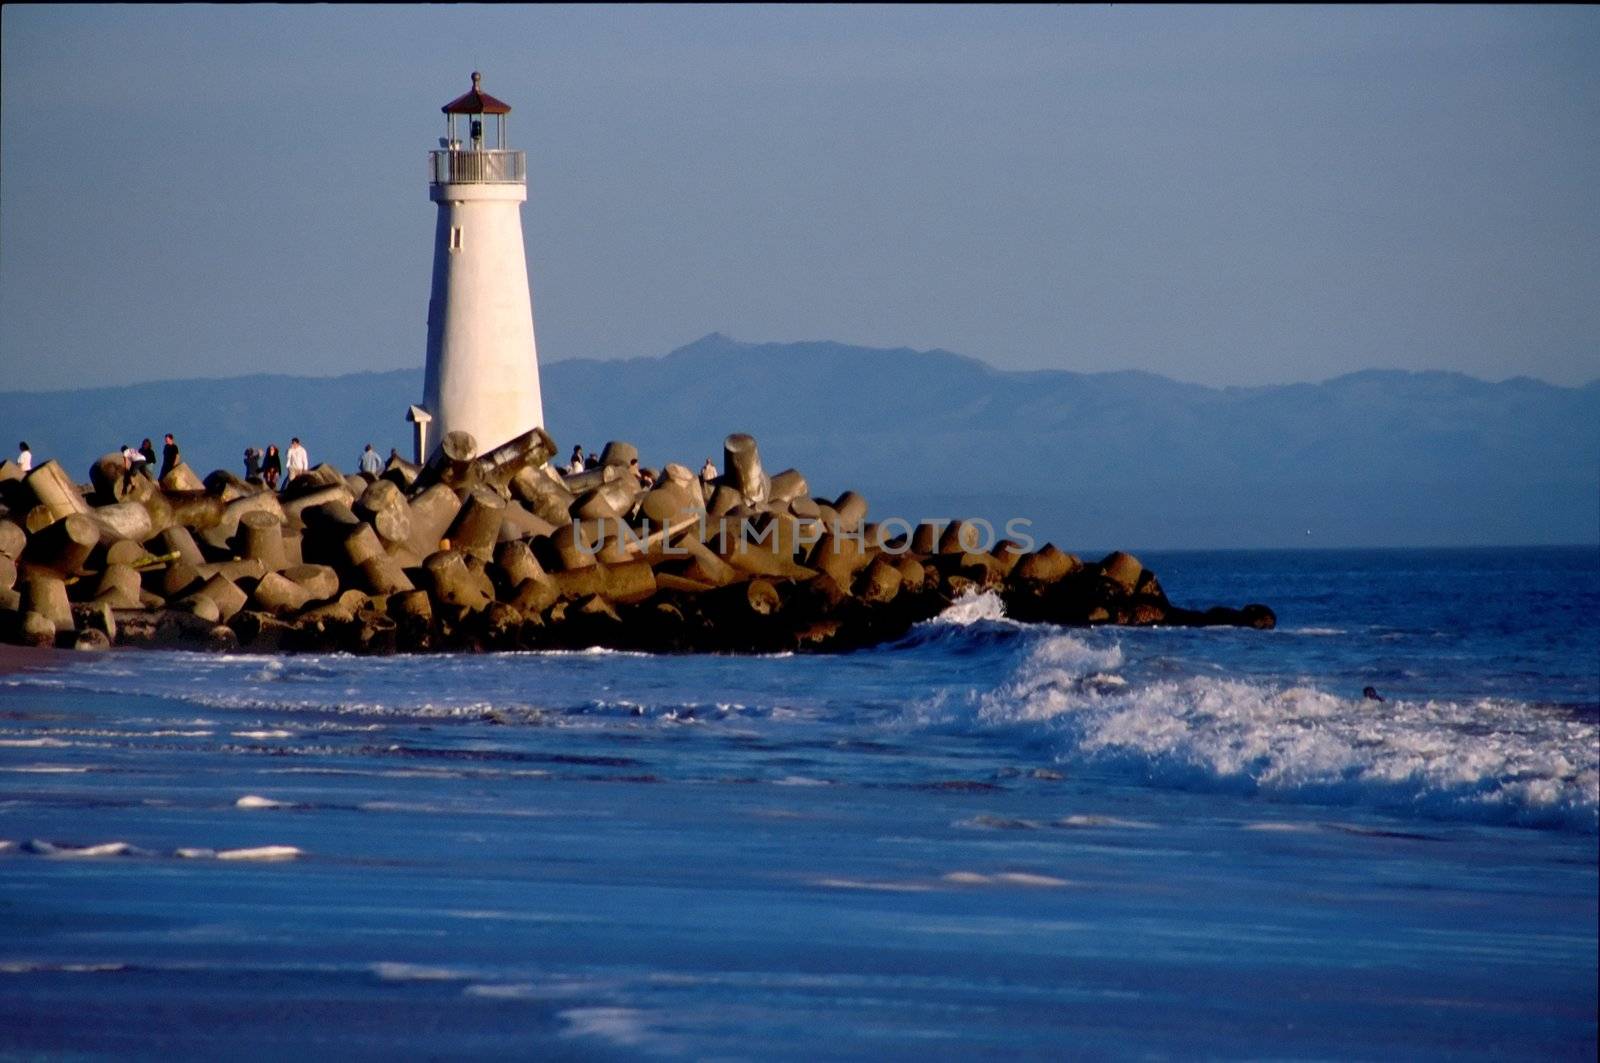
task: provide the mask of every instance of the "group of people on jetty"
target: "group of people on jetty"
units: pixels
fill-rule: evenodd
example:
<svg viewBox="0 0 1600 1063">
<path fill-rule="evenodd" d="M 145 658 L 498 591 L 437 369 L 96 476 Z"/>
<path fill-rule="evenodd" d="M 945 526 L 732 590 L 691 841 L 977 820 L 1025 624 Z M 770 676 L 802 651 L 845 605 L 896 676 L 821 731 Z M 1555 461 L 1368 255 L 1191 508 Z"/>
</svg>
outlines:
<svg viewBox="0 0 1600 1063">
<path fill-rule="evenodd" d="M 182 461 L 180 450 L 172 433 L 167 433 L 164 438 L 159 470 L 155 472 L 157 461 L 152 439 L 145 437 L 138 449 L 125 444 L 119 449 L 123 460 L 125 481 L 131 481 L 132 476 L 141 475 L 153 480 L 157 480 L 168 473 Z"/>
<path fill-rule="evenodd" d="M 298 437 L 293 437 L 287 455 L 281 455 L 276 444 L 269 443 L 264 451 L 253 447 L 246 447 L 243 456 L 246 480 L 259 478 L 271 490 L 280 490 L 280 480 L 284 487 L 297 476 L 309 470 L 310 465 L 308 452 Z"/>
<path fill-rule="evenodd" d="M 244 476 L 247 481 L 258 481 L 274 491 L 284 490 L 295 477 L 308 472 L 311 466 L 307 449 L 298 437 L 292 437 L 287 454 L 281 454 L 276 443 L 269 443 L 264 450 L 251 446 L 245 448 L 243 455 Z M 147 436 L 137 448 L 124 444 L 120 449 L 123 458 L 125 482 L 137 474 L 158 481 L 182 461 L 181 451 L 172 433 L 166 433 L 159 468 L 152 440 Z M 581 444 L 575 446 L 564 472 L 569 476 L 600 467 L 600 453 L 592 451 L 586 454 Z M 376 479 L 387 465 L 369 442 L 357 459 L 358 472 Z M 632 458 L 628 470 L 644 489 L 650 489 L 659 478 L 654 470 L 640 467 L 638 459 Z M 26 473 L 34 467 L 32 450 L 26 441 L 21 441 L 15 462 L 20 471 Z M 718 469 L 708 456 L 699 473 L 702 482 L 709 483 L 718 477 Z M 397 449 L 390 448 L 389 461 L 399 457 Z"/>
<path fill-rule="evenodd" d="M 281 454 L 276 444 L 270 442 L 264 450 L 248 446 L 243 453 L 246 480 L 258 480 L 274 491 L 283 490 L 295 477 L 310 471 L 309 453 L 298 437 L 293 437 L 286 453 Z M 123 460 L 125 484 L 137 474 L 158 482 L 182 462 L 181 450 L 172 433 L 166 433 L 159 464 L 152 440 L 146 436 L 137 448 L 124 443 L 119 449 Z M 369 443 L 359 461 L 360 470 L 376 477 L 385 466 Z M 24 474 L 33 468 L 33 452 L 26 441 L 21 441 L 15 463 Z"/>
</svg>

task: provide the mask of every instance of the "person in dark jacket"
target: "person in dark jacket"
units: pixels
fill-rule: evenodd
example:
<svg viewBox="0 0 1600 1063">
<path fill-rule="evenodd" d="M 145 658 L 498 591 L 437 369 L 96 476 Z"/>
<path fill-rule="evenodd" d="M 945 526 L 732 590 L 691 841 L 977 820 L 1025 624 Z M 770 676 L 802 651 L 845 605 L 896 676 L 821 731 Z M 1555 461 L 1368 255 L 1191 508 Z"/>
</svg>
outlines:
<svg viewBox="0 0 1600 1063">
<path fill-rule="evenodd" d="M 182 461 L 179 448 L 176 444 L 172 434 L 168 433 L 165 437 L 162 460 L 159 477 L 163 478 Z"/>
<path fill-rule="evenodd" d="M 244 460 L 246 480 L 258 477 L 261 471 L 261 455 L 254 447 L 246 447 L 244 454 Z"/>
<path fill-rule="evenodd" d="M 265 484 L 269 489 L 276 490 L 282 473 L 282 462 L 277 445 L 269 443 L 265 454 L 262 460 L 262 474 Z"/>
<path fill-rule="evenodd" d="M 139 471 L 148 478 L 155 478 L 156 456 L 151 438 L 145 437 L 139 448 L 139 453 L 144 456 L 144 460 L 139 467 Z"/>
</svg>

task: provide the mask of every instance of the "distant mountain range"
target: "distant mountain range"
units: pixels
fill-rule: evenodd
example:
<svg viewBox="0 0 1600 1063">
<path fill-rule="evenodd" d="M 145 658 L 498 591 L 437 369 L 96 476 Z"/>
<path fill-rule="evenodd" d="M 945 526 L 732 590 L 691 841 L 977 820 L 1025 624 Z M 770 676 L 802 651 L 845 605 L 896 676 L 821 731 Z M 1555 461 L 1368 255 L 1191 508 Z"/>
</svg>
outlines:
<svg viewBox="0 0 1600 1063">
<path fill-rule="evenodd" d="M 567 454 L 575 441 L 589 450 L 617 437 L 637 443 L 647 465 L 676 460 L 697 467 L 732 430 L 756 434 L 768 471 L 800 467 L 819 496 L 854 488 L 867 494 L 876 516 L 1030 518 L 1037 533 L 1071 549 L 1600 543 L 1600 380 L 1571 389 L 1521 377 L 1494 384 L 1451 372 L 1364 371 L 1317 384 L 1217 389 L 1138 372 L 1003 371 L 951 352 L 871 349 L 826 342 L 750 344 L 713 334 L 661 357 L 611 361 L 570 360 L 542 367 L 548 429 Z M 58 456 L 80 478 L 97 455 L 171 430 L 196 468 L 240 467 L 244 447 L 302 437 L 313 457 L 350 469 L 365 442 L 410 453 L 404 409 L 421 396 L 419 369 L 328 378 L 267 376 L 161 382 L 62 392 L 0 392 L 5 447 L 26 437 L 40 457 Z"/>
</svg>

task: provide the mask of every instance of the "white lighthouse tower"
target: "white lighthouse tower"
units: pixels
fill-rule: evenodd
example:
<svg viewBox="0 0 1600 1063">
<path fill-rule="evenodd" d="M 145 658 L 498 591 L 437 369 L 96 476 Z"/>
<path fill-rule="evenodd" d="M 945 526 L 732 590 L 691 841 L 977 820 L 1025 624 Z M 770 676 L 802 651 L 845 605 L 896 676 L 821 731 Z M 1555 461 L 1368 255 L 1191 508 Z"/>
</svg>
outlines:
<svg viewBox="0 0 1600 1063">
<path fill-rule="evenodd" d="M 526 197 L 525 153 L 505 149 L 505 122 L 510 106 L 480 91 L 480 73 L 473 72 L 471 91 L 445 105 L 446 136 L 431 157 L 430 197 L 438 206 L 429 310 L 425 388 L 422 407 L 413 407 L 407 418 L 417 423 L 417 461 L 424 461 L 447 432 L 463 429 L 473 435 L 482 454 L 544 423 L 529 287 L 519 210 Z M 493 118 L 492 146 L 485 123 Z"/>
</svg>

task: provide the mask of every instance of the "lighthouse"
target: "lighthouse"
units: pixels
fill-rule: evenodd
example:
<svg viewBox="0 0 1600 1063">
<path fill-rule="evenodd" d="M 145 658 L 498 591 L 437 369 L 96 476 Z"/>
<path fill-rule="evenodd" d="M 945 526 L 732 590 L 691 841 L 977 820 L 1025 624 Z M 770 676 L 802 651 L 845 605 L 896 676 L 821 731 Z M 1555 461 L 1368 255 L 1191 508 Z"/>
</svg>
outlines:
<svg viewBox="0 0 1600 1063">
<path fill-rule="evenodd" d="M 416 427 L 416 460 L 424 461 L 449 431 L 464 430 L 473 436 L 482 454 L 544 423 L 530 296 L 519 209 L 526 198 L 525 153 L 506 148 L 505 129 L 510 106 L 480 90 L 480 73 L 473 72 L 470 91 L 445 105 L 446 135 L 431 154 L 430 199 L 437 204 L 423 402 L 407 414 Z"/>
</svg>

